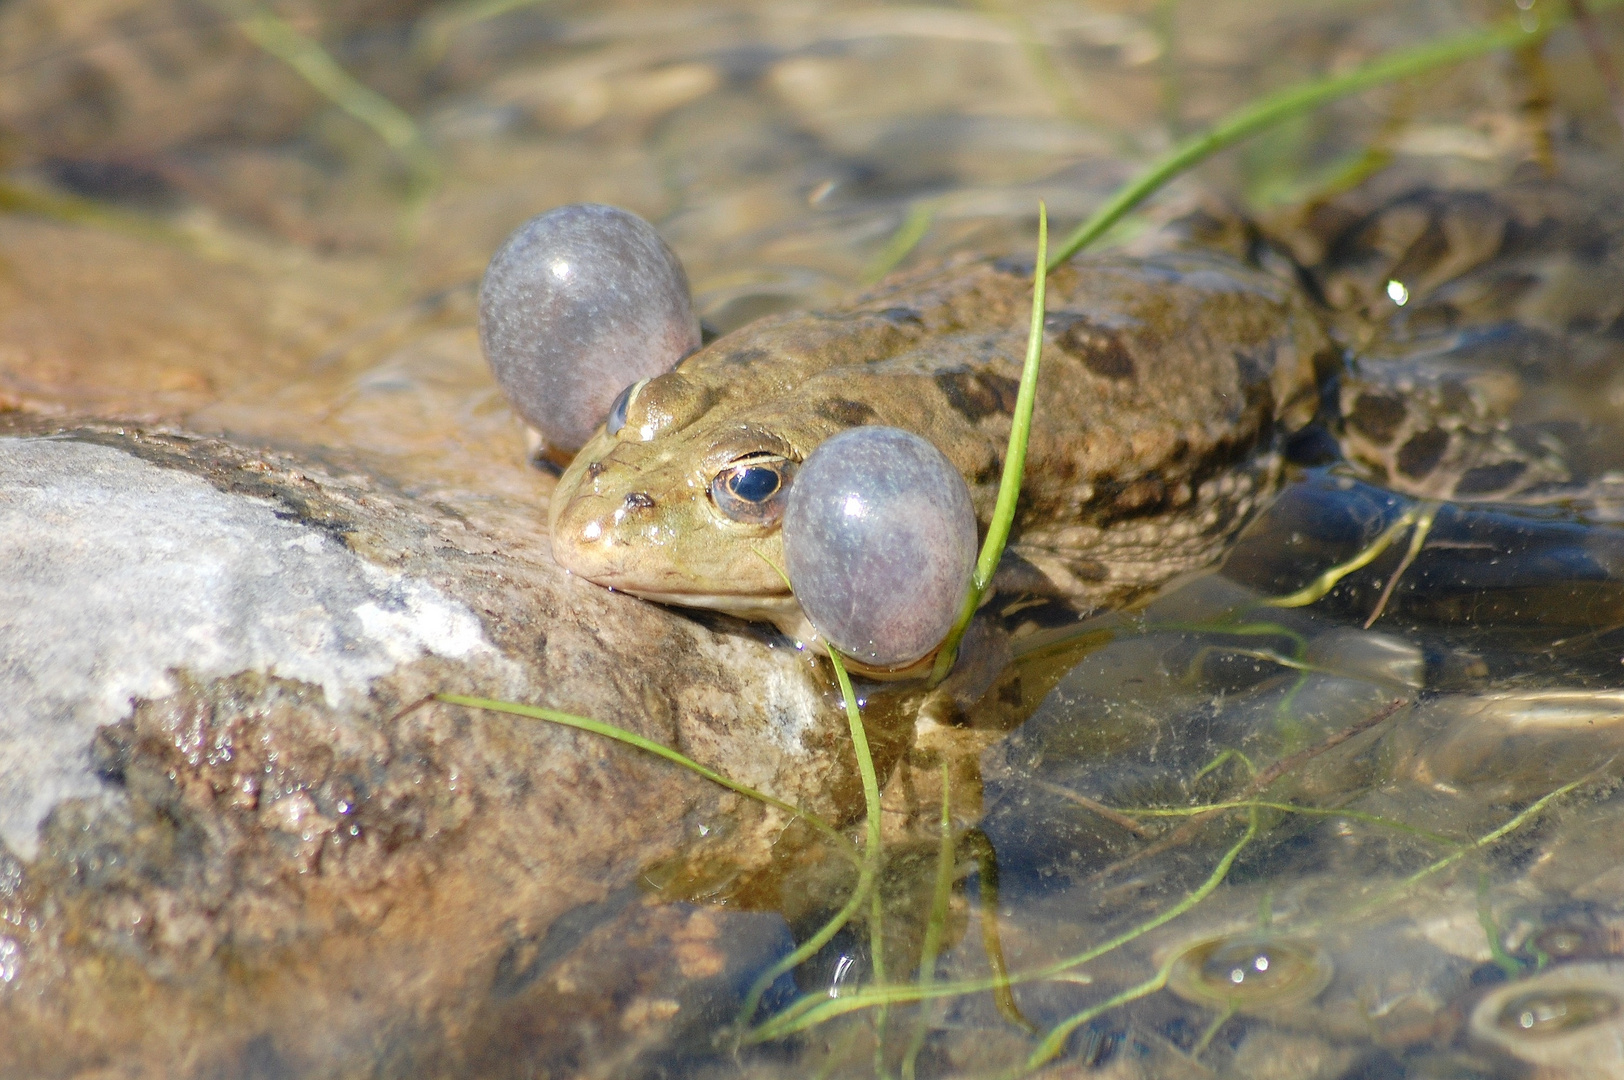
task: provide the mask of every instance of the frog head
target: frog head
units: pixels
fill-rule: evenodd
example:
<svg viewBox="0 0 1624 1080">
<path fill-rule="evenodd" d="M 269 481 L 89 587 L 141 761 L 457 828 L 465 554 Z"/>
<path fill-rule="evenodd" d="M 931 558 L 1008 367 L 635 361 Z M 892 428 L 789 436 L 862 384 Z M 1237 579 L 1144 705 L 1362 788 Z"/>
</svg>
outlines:
<svg viewBox="0 0 1624 1080">
<path fill-rule="evenodd" d="M 784 565 L 780 523 L 797 467 L 817 444 L 844 426 L 813 409 L 790 409 L 756 396 L 746 419 L 730 407 L 729 397 L 679 370 L 632 385 L 616 399 L 607 418 L 561 477 L 550 502 L 553 555 L 563 568 L 593 582 L 658 602 L 711 609 L 745 618 L 772 621 L 787 633 L 808 636 L 800 609 L 776 568 Z"/>
</svg>

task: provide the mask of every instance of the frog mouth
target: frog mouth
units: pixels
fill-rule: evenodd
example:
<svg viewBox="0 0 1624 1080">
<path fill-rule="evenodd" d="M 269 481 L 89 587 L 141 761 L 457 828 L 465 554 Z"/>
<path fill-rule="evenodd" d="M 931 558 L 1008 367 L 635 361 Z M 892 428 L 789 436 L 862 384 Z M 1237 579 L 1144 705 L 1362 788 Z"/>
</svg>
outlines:
<svg viewBox="0 0 1624 1080">
<path fill-rule="evenodd" d="M 814 653 L 823 655 L 827 648 L 818 632 L 807 619 L 793 595 L 755 596 L 685 592 L 669 592 L 627 588 L 610 584 L 610 588 L 642 599 L 667 605 L 716 611 L 750 621 L 771 623 L 781 632 L 798 643 L 804 643 Z M 938 650 L 933 649 L 926 655 L 899 668 L 877 667 L 865 664 L 853 657 L 844 657 L 845 664 L 853 673 L 880 681 L 896 681 L 922 678 L 930 673 Z"/>
<path fill-rule="evenodd" d="M 753 595 L 665 591 L 633 588 L 608 582 L 608 587 L 650 601 L 668 605 L 717 611 L 751 621 L 763 621 L 772 623 L 791 636 L 805 637 L 805 620 L 798 602 L 788 593 L 776 595 Z"/>
</svg>

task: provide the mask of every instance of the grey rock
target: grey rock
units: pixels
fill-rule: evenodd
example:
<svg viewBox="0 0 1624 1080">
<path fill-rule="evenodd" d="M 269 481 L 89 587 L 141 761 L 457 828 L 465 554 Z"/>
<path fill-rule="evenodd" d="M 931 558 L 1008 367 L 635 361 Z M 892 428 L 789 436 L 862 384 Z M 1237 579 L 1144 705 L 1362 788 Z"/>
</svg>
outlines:
<svg viewBox="0 0 1624 1080">
<path fill-rule="evenodd" d="M 533 974 L 525 999 L 562 997 L 606 1031 L 685 1031 L 700 1005 L 713 1018 L 788 938 L 752 921 L 736 955 L 727 932 L 698 946 L 677 932 L 626 937 L 618 971 L 676 972 L 628 998 L 623 978 L 581 979 L 598 964 L 571 960 L 568 914 L 662 887 L 703 893 L 766 867 L 806 826 L 631 748 L 554 725 L 428 701 L 445 691 L 546 705 L 619 725 L 676 748 L 725 774 L 835 819 L 851 816 L 857 784 L 831 686 L 809 658 L 742 624 L 702 624 L 569 578 L 524 537 L 303 459 L 256 452 L 221 441 L 89 423 L 66 431 L 18 416 L 0 417 L 0 830 L 0 1025 L 0 1076 L 69 1075 L 114 1065 L 121 1076 L 501 1075 L 625 1049 L 572 1028 L 493 1060 L 490 1040 L 515 1014 L 514 966 L 550 940 L 569 986 Z M 682 921 L 653 909 L 632 921 L 657 928 Z M 683 970 L 708 974 L 685 1000 Z"/>
<path fill-rule="evenodd" d="M 497 658 L 474 613 L 427 584 L 354 556 L 335 535 L 280 515 L 274 501 L 224 493 L 196 475 L 154 465 L 119 449 L 69 439 L 19 438 L 0 442 L 0 616 L 0 672 L 10 691 L 0 702 L 0 735 L 9 749 L 0 767 L 0 839 L 25 859 L 35 856 L 35 830 L 49 808 L 64 797 L 90 794 L 98 788 L 86 751 L 96 728 L 128 715 L 134 698 L 164 698 L 178 690 L 174 670 L 205 679 L 258 670 L 320 687 L 328 705 L 353 704 L 372 680 L 426 653 L 454 659 Z"/>
</svg>

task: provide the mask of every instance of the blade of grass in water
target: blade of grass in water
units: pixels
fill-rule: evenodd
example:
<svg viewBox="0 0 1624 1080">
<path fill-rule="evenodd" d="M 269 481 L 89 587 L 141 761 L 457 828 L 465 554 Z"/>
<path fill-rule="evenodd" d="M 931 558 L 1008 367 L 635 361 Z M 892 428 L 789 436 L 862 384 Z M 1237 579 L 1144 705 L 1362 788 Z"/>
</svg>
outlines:
<svg viewBox="0 0 1624 1080">
<path fill-rule="evenodd" d="M 893 1004 L 995 991 L 1002 981 L 996 978 L 936 983 L 929 986 L 898 984 L 862 990 L 850 996 L 823 1000 L 813 996 L 804 997 L 751 1032 L 746 1041 L 760 1042 L 805 1030 L 841 1015 L 889 1003 Z M 1250 830 L 1224 853 L 1207 879 L 1178 902 L 1157 915 L 1088 950 L 1026 972 L 1015 973 L 1007 977 L 1008 985 L 1047 980 L 1069 973 L 1072 969 L 1105 955 L 1154 930 L 1194 908 L 1222 883 L 1238 855 L 1255 837 Z"/>
<path fill-rule="evenodd" d="M 1063 1049 L 1072 1032 L 1078 1027 L 1111 1009 L 1159 990 L 1166 984 L 1176 958 L 1168 958 L 1151 979 L 1071 1016 L 1052 1028 L 1030 1055 L 1020 1073 L 1030 1072 L 1057 1056 Z M 1253 810 L 1249 815 L 1247 831 L 1227 853 L 1224 860 L 1209 882 L 1215 888 L 1239 854 L 1258 834 L 1260 829 L 1257 812 Z"/>
<path fill-rule="evenodd" d="M 747 1041 L 759 1042 L 800 1032 L 844 1014 L 878 1006 L 987 992 L 995 989 L 995 979 L 893 986 L 868 989 L 833 1001 L 807 996 L 751 1032 Z M 1053 978 L 1111 952 L 1193 909 L 1221 884 L 1241 852 L 1256 838 L 1259 829 L 1255 807 L 1249 815 L 1248 830 L 1226 851 L 1206 880 L 1178 903 L 1149 920 L 1079 954 L 1009 977 L 1009 983 L 1018 984 Z M 1558 799 L 1583 783 L 1583 778 L 1554 789 L 1498 827 L 1430 864 L 1379 896 L 1337 916 L 1340 920 L 1380 906 L 1427 878 L 1520 829 Z M 1026 1071 L 1037 1067 L 1058 1053 L 1074 1028 L 1105 1012 L 1162 988 L 1170 968 L 1165 968 L 1146 981 L 1067 1019 L 1052 1029 L 1026 1063 Z M 1300 928 L 1306 931 L 1319 926 L 1317 921 Z"/>
<path fill-rule="evenodd" d="M 415 119 L 392 102 L 358 80 L 337 63 L 321 45 L 297 31 L 281 17 L 266 7 L 227 0 L 210 0 L 217 9 L 234 19 L 236 27 L 258 47 L 280 60 L 337 107 L 370 129 L 401 158 L 410 172 L 414 198 L 424 197 L 437 179 L 439 165 L 424 140 Z"/>
<path fill-rule="evenodd" d="M 881 855 L 881 810 L 879 785 L 859 707 L 849 676 L 837 650 L 830 646 L 827 652 L 842 694 L 854 751 L 857 759 L 865 802 L 866 820 L 865 848 L 860 866 L 858 882 L 846 904 L 814 935 L 763 973 L 752 986 L 739 1013 L 739 1025 L 742 1029 L 752 1018 L 768 988 L 782 975 L 814 956 L 861 908 L 876 883 Z"/>
<path fill-rule="evenodd" d="M 937 960 L 945 933 L 955 867 L 955 856 L 951 809 L 951 769 L 944 759 L 939 767 L 942 790 L 937 867 L 930 910 L 922 946 L 917 981 L 920 986 L 927 987 L 934 981 Z M 917 1058 L 929 1031 L 928 1016 L 922 1007 L 916 1022 L 915 1031 L 904 1055 L 900 1071 L 903 1080 L 915 1080 Z"/>
<path fill-rule="evenodd" d="M 1183 141 L 1122 188 L 1062 242 L 1048 265 L 1054 270 L 1098 238 L 1168 181 L 1214 154 L 1272 126 L 1337 99 L 1370 88 L 1438 70 L 1472 58 L 1500 50 L 1537 44 L 1569 19 L 1547 6 L 1530 27 L 1523 25 L 1527 15 L 1502 21 L 1491 27 L 1419 46 L 1395 51 L 1348 72 L 1306 81 L 1266 96 L 1228 115 L 1202 134 Z M 1624 0 L 1598 0 L 1589 6 L 1592 11 L 1614 6 Z"/>
<path fill-rule="evenodd" d="M 880 280 L 902 263 L 924 238 L 934 221 L 937 207 L 935 200 L 925 199 L 915 203 L 910 207 L 904 220 L 859 279 L 862 284 L 872 284 Z"/>
<path fill-rule="evenodd" d="M 844 838 L 836 828 L 817 816 L 720 774 L 670 748 L 627 730 L 597 720 L 546 708 L 492 699 L 453 694 L 435 694 L 433 699 L 444 703 L 526 717 L 586 731 L 624 743 L 653 754 L 689 770 L 717 784 L 806 821 L 821 832 L 840 839 L 844 844 Z"/>
<path fill-rule="evenodd" d="M 415 58 L 421 65 L 430 66 L 439 63 L 445 56 L 457 35 L 478 24 L 525 8 L 546 4 L 552 0 L 465 0 L 438 6 L 423 16 L 413 30 Z"/>
<path fill-rule="evenodd" d="M 982 600 L 1000 561 L 1011 530 L 1022 481 L 1040 366 L 1046 301 L 1047 245 L 1048 238 L 1046 205 L 1040 202 L 1038 249 L 1035 263 L 1033 297 L 1028 344 L 1012 422 L 1012 428 L 996 503 L 974 572 L 970 589 L 957 621 L 939 650 L 933 667 L 932 682 L 940 682 L 952 669 L 961 640 Z"/>
<path fill-rule="evenodd" d="M 1032 1034 L 1038 1030 L 1020 1010 L 1011 988 L 1012 984 L 1003 951 L 999 915 L 999 872 L 996 851 L 991 841 L 981 829 L 973 828 L 965 833 L 978 862 L 979 918 L 983 949 L 991 973 L 994 1004 L 1000 1014 L 1012 1024 Z"/>
<path fill-rule="evenodd" d="M 1413 526 L 1416 520 L 1416 510 L 1412 508 L 1403 513 L 1369 545 L 1351 558 L 1324 571 L 1308 585 L 1290 594 L 1261 600 L 1262 605 L 1280 608 L 1292 608 L 1306 606 L 1324 597 L 1344 578 L 1372 562 L 1387 550 L 1400 533 Z"/>
</svg>

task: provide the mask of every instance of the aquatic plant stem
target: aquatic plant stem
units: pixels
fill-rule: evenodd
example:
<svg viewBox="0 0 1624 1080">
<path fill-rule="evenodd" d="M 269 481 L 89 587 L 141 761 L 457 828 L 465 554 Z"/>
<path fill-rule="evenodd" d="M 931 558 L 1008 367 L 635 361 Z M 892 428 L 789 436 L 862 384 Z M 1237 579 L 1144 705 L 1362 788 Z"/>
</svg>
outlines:
<svg viewBox="0 0 1624 1080">
<path fill-rule="evenodd" d="M 859 912 L 876 884 L 881 857 L 881 804 L 878 780 L 856 696 L 848 674 L 837 650 L 830 646 L 827 652 L 842 694 L 865 800 L 866 822 L 865 850 L 860 864 L 858 881 L 845 905 L 810 938 L 761 974 L 752 986 L 739 1013 L 739 1026 L 749 1023 L 766 991 L 779 977 L 812 957 Z"/>
<path fill-rule="evenodd" d="M 1476 910 L 1479 924 L 1483 930 L 1492 961 L 1510 979 L 1516 979 L 1522 972 L 1522 964 L 1504 949 L 1501 930 L 1493 914 L 1490 902 L 1488 874 L 1480 867 L 1477 878 L 1477 903 Z"/>
<path fill-rule="evenodd" d="M 1428 501 L 1419 508 L 1406 552 L 1385 585 L 1374 608 L 1361 627 L 1368 630 L 1383 614 L 1399 581 L 1417 558 L 1432 528 L 1441 504 L 1435 501 Z"/>
<path fill-rule="evenodd" d="M 1022 1072 L 1033 1071 L 1060 1053 L 1071 1033 L 1078 1027 L 1111 1009 L 1159 990 L 1166 984 L 1177 958 L 1173 957 L 1164 962 L 1153 977 L 1138 985 L 1078 1013 L 1057 1024 L 1044 1038 L 1028 1058 Z M 1243 849 L 1259 834 L 1260 826 L 1256 809 L 1249 813 L 1247 831 L 1226 853 L 1213 873 L 1193 897 L 1199 893 L 1204 897 L 1222 882 Z M 1195 903 L 1185 900 L 1192 908 Z"/>
<path fill-rule="evenodd" d="M 1333 734 L 1321 742 L 1281 759 L 1255 775 L 1234 801 L 1246 804 L 1291 770 L 1298 768 L 1314 758 L 1387 720 L 1406 704 L 1406 699 L 1394 699 L 1378 711 Z M 1225 811 L 1215 810 L 1193 816 L 1183 825 L 1161 839 L 1122 858 L 1093 873 L 1086 880 L 1091 884 L 1192 839 L 1204 824 Z"/>
<path fill-rule="evenodd" d="M 862 990 L 852 995 L 828 1000 L 808 995 L 748 1034 L 746 1042 L 761 1042 L 802 1031 L 844 1014 L 878 1006 L 995 991 L 1001 980 L 994 978 L 922 985 L 896 984 Z M 1002 981 L 1007 986 L 1058 978 L 1151 932 L 1193 909 L 1210 895 L 1226 877 L 1235 860 L 1258 833 L 1255 824 L 1226 851 L 1206 880 L 1168 909 L 1102 943 L 1077 954 L 1026 972 L 1014 973 Z"/>
<path fill-rule="evenodd" d="M 832 1000 L 803 999 L 751 1032 L 746 1041 L 759 1042 L 799 1032 L 841 1015 L 886 1003 L 910 1002 L 991 991 L 995 980 L 985 979 L 928 985 L 891 985 Z M 1189 911 L 1209 896 L 1225 878 L 1243 849 L 1260 834 L 1256 808 L 1251 809 L 1247 832 L 1228 849 L 1203 884 L 1161 914 L 1087 951 L 1028 972 L 1016 973 L 1008 981 L 1017 984 L 1053 978 L 1109 953 Z M 1519 829 L 1553 802 L 1588 780 L 1589 775 L 1556 788 L 1500 826 L 1443 857 L 1370 900 L 1335 916 L 1341 921 L 1389 901 L 1421 881 Z M 1154 977 L 1064 1021 L 1049 1033 L 1028 1061 L 1024 1072 L 1034 1069 L 1058 1053 L 1074 1028 L 1109 1010 L 1164 987 L 1171 968 L 1171 960 Z M 1320 926 L 1322 919 L 1300 927 L 1305 932 Z"/>
<path fill-rule="evenodd" d="M 1588 774 L 1550 791 L 1497 828 L 1456 849 L 1375 896 L 1335 915 L 1318 918 L 1299 927 L 1305 932 L 1317 929 L 1332 918 L 1344 924 L 1361 913 L 1379 907 L 1403 894 L 1424 880 L 1455 864 L 1469 855 L 1484 849 L 1517 830 L 1544 811 L 1550 804 L 1599 774 L 1601 770 L 1594 770 Z"/>
<path fill-rule="evenodd" d="M 413 117 L 345 71 L 321 45 L 302 34 L 267 7 L 230 0 L 210 0 L 218 10 L 233 18 L 235 26 L 258 47 L 283 62 L 330 102 L 374 132 L 404 162 L 410 173 L 415 197 L 422 197 L 438 177 L 438 164 Z"/>
<path fill-rule="evenodd" d="M 1218 152 L 1276 124 L 1343 97 L 1384 84 L 1420 75 L 1492 52 L 1540 43 L 1567 19 L 1547 11 L 1529 30 L 1517 18 L 1507 19 L 1487 29 L 1470 32 L 1443 41 L 1395 51 L 1348 72 L 1315 79 L 1286 88 L 1234 111 L 1203 133 L 1178 144 L 1110 198 L 1062 242 L 1048 265 L 1052 271 L 1102 235 L 1167 182 Z M 1591 9 L 1610 7 L 1624 0 L 1600 0 L 1590 5 Z"/>
<path fill-rule="evenodd" d="M 1008 968 L 1003 952 L 999 919 L 1000 899 L 1000 878 L 996 850 L 991 841 L 980 828 L 970 828 L 964 836 L 978 863 L 978 898 L 980 935 L 992 982 L 992 994 L 997 1011 L 1009 1022 L 1034 1035 L 1038 1030 L 1021 1012 L 1012 991 Z"/>
<path fill-rule="evenodd" d="M 1229 1005 L 1216 1014 L 1214 1018 L 1190 1052 L 1190 1058 L 1197 1059 L 1209 1048 L 1210 1044 L 1225 1024 L 1236 1015 L 1237 1010 L 1234 1005 Z"/>
<path fill-rule="evenodd" d="M 937 864 L 930 910 L 922 945 L 917 980 L 918 986 L 927 987 L 934 981 L 937 960 L 945 933 L 955 869 L 955 856 L 951 809 L 951 771 L 947 760 L 940 762 L 940 780 L 942 791 Z M 928 1018 L 923 1011 L 916 1021 L 914 1033 L 902 1059 L 901 1080 L 915 1080 L 917 1057 L 924 1044 L 929 1029 Z"/>
<path fill-rule="evenodd" d="M 902 223 L 889 239 L 882 250 L 860 276 L 859 283 L 866 285 L 873 284 L 884 277 L 902 263 L 913 251 L 928 233 L 937 212 L 937 202 L 933 199 L 922 199 L 911 205 Z"/>
<path fill-rule="evenodd" d="M 1433 863 L 1405 879 L 1389 893 L 1372 904 L 1377 904 L 1391 895 L 1395 895 L 1412 887 L 1428 877 L 1440 872 L 1474 852 L 1491 845 L 1517 829 L 1542 812 L 1550 803 L 1580 786 L 1588 777 L 1583 777 L 1566 784 L 1546 794 L 1502 825 L 1458 850 L 1440 858 Z"/>
<path fill-rule="evenodd" d="M 882 890 L 877 885 L 870 890 L 869 930 L 869 941 L 872 985 L 883 985 L 887 978 L 884 951 L 883 921 L 884 909 Z M 885 1057 L 890 1015 L 890 1006 L 882 1006 L 877 1012 L 874 1023 L 875 1029 L 874 1069 L 877 1080 L 888 1080 Z"/>
<path fill-rule="evenodd" d="M 1177 818 L 1192 817 L 1218 811 L 1255 808 L 1312 817 L 1336 818 L 1365 823 L 1399 832 L 1451 848 L 1458 847 L 1462 842 L 1455 838 L 1407 824 L 1401 821 L 1366 812 L 1337 807 L 1321 807 L 1254 799 L 1245 799 L 1183 807 L 1118 808 L 1112 812 L 1126 816 L 1158 818 Z"/>
<path fill-rule="evenodd" d="M 817 816 L 727 777 L 670 748 L 627 730 L 599 721 L 551 709 L 494 699 L 442 693 L 428 699 L 469 708 L 479 709 L 536 719 L 585 731 L 615 740 L 655 755 L 691 771 L 714 783 L 806 821 L 820 832 L 847 843 L 839 830 Z"/>
<path fill-rule="evenodd" d="M 960 643 L 993 578 L 1010 534 L 1023 477 L 1041 359 L 1046 298 L 1048 231 L 1046 204 L 1040 202 L 1038 247 L 1034 270 L 1033 298 L 1027 348 L 1012 421 L 1012 427 L 996 502 L 973 574 L 970 590 L 956 622 L 937 654 L 931 681 L 938 684 L 952 670 Z"/>
<path fill-rule="evenodd" d="M 463 0 L 463 2 L 439 5 L 420 18 L 413 30 L 415 60 L 425 67 L 439 63 L 448 51 L 453 39 L 464 30 L 483 22 L 532 6 L 542 6 L 552 0 Z"/>
<path fill-rule="evenodd" d="M 1404 512 L 1373 541 L 1353 557 L 1326 570 L 1304 587 L 1287 595 L 1264 599 L 1261 603 L 1266 606 L 1281 608 L 1304 607 L 1324 597 L 1343 579 L 1354 572 L 1367 566 L 1387 550 L 1400 533 L 1415 524 L 1417 511 L 1413 507 Z"/>
</svg>

